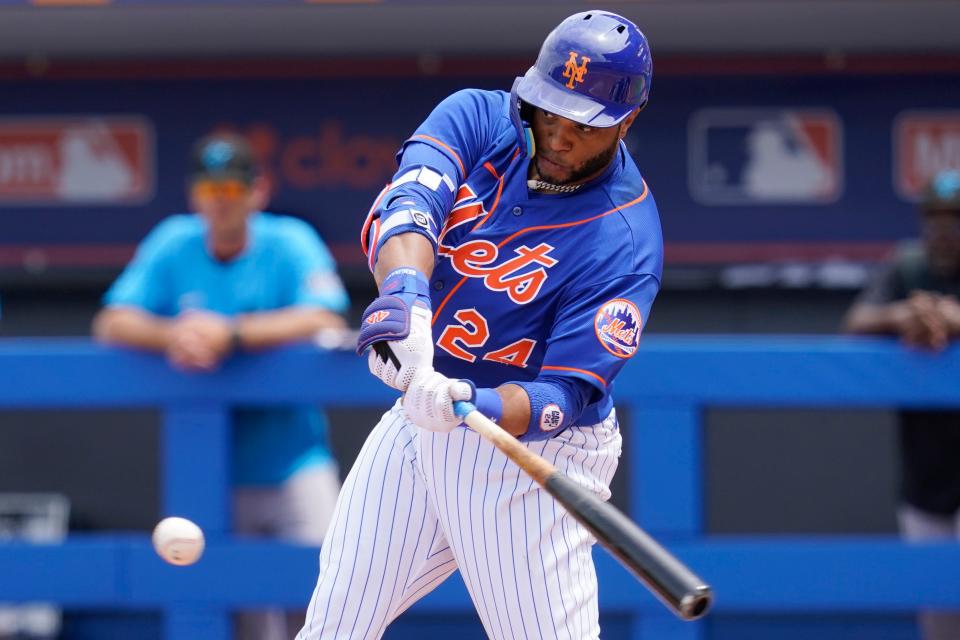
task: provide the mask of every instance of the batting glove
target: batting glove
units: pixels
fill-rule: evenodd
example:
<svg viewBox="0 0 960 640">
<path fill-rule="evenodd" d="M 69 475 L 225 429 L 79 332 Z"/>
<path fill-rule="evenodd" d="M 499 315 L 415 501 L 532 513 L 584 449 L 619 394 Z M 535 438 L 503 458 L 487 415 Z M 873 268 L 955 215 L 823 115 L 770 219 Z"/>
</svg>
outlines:
<svg viewBox="0 0 960 640">
<path fill-rule="evenodd" d="M 431 369 L 419 371 L 410 383 L 402 400 L 402 408 L 408 419 L 419 427 L 431 431 L 444 433 L 449 432 L 462 423 L 462 419 L 454 413 L 453 402 L 459 400 L 470 400 L 474 394 L 472 384 L 463 380 L 453 380 Z"/>
<path fill-rule="evenodd" d="M 416 374 L 423 370 L 432 370 L 433 346 L 431 323 L 431 307 L 428 282 L 423 273 L 411 268 L 400 268 L 391 272 L 383 282 L 379 297 L 370 304 L 364 312 L 357 348 L 358 355 L 372 346 L 368 356 L 368 365 L 371 372 L 389 386 L 404 392 Z"/>
</svg>

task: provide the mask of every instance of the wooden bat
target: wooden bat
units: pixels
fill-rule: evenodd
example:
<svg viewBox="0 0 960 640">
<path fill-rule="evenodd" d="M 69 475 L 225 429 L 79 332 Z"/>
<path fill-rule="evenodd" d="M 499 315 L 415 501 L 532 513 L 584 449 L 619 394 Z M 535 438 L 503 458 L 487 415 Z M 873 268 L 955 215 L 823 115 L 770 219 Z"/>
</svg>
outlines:
<svg viewBox="0 0 960 640">
<path fill-rule="evenodd" d="M 458 401 L 454 403 L 455 411 L 469 427 L 495 446 L 520 467 L 548 492 L 606 548 L 674 613 L 683 620 L 694 620 L 704 615 L 712 602 L 712 591 L 708 585 L 623 513 L 572 481 L 539 455 L 535 454 L 495 423 L 482 414 L 469 402 Z"/>
</svg>

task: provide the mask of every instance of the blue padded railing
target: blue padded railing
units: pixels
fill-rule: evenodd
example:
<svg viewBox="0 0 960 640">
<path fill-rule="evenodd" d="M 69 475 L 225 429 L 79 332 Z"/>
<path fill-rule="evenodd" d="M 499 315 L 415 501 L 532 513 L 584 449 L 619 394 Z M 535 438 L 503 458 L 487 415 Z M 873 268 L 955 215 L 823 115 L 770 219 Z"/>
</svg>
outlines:
<svg viewBox="0 0 960 640">
<path fill-rule="evenodd" d="M 921 606 L 960 608 L 960 544 L 907 545 L 886 536 L 708 536 L 703 530 L 702 410 L 706 407 L 872 407 L 960 406 L 960 346 L 940 356 L 909 352 L 887 340 L 834 338 L 656 337 L 649 337 L 616 382 L 617 404 L 630 407 L 630 422 L 622 425 L 630 459 L 631 515 L 715 587 L 717 612 L 883 612 L 911 610 Z M 309 402 L 330 406 L 385 406 L 397 396 L 367 374 L 365 362 L 352 354 L 301 347 L 233 358 L 215 375 L 176 374 L 160 357 L 102 347 L 80 340 L 0 340 L 0 409 L 75 409 L 153 407 L 162 410 L 162 511 L 195 519 L 207 532 L 209 546 L 200 564 L 185 568 L 167 566 L 155 556 L 146 535 L 72 535 L 61 545 L 0 544 L 0 602 L 53 601 L 70 608 L 161 609 L 165 614 L 165 637 L 171 640 L 225 640 L 230 637 L 229 611 L 257 605 L 305 606 L 317 574 L 316 550 L 274 543 L 234 540 L 228 532 L 228 414 L 229 406 Z M 605 553 L 596 552 L 603 612 L 629 615 L 635 638 L 666 640 L 706 640 L 705 623 L 683 623 L 674 618 Z M 450 580 L 416 606 L 418 612 L 463 613 L 472 607 L 459 580 Z"/>
</svg>

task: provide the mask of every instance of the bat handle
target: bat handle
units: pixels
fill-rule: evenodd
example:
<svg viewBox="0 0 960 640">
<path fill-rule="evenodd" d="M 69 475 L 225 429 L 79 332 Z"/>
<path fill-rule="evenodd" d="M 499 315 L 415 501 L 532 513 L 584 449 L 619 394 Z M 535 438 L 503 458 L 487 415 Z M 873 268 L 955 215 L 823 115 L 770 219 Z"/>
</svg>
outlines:
<svg viewBox="0 0 960 640">
<path fill-rule="evenodd" d="M 471 412 L 476 410 L 475 405 L 468 401 L 455 401 L 453 404 L 454 409 L 454 413 L 458 416 L 464 418 Z"/>
</svg>

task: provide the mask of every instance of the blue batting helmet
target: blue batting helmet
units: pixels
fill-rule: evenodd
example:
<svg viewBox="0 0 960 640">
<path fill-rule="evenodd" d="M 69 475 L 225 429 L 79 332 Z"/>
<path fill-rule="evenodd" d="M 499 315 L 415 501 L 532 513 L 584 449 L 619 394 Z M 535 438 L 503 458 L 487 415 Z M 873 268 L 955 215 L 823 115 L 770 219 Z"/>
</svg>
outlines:
<svg viewBox="0 0 960 640">
<path fill-rule="evenodd" d="M 596 127 L 609 127 L 618 124 L 634 110 L 647 102 L 652 78 L 652 61 L 648 42 L 634 22 L 616 14 L 600 11 L 588 11 L 569 16 L 548 35 L 542 46 L 535 64 L 514 85 L 515 98 L 579 123 Z"/>
</svg>

